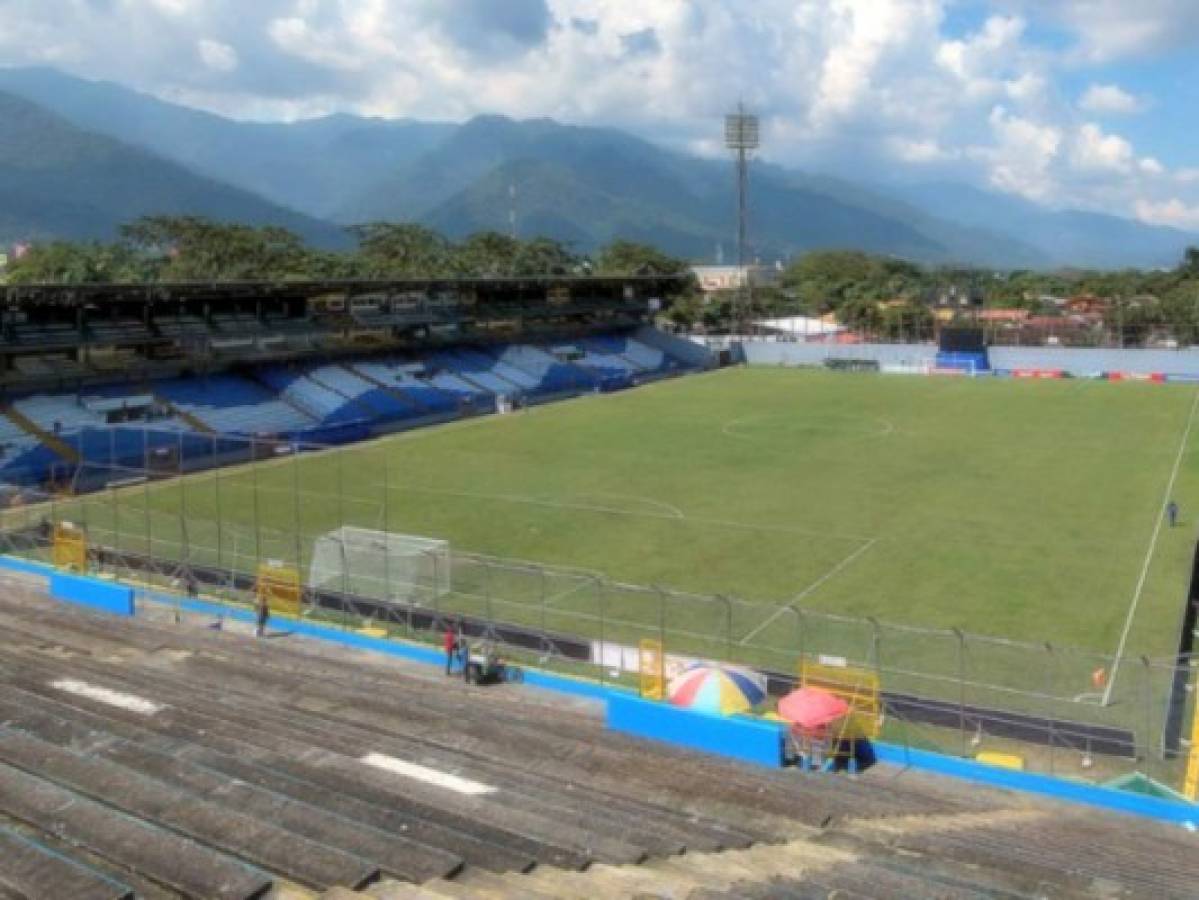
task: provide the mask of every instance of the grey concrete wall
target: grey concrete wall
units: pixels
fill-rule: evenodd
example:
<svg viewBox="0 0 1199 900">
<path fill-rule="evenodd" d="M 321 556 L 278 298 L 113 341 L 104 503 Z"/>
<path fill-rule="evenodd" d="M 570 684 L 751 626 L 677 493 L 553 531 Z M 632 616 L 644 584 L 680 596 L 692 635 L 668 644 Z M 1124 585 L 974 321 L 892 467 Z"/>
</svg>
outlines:
<svg viewBox="0 0 1199 900">
<path fill-rule="evenodd" d="M 858 359 L 875 360 L 881 365 L 921 365 L 935 361 L 937 350 L 934 345 L 914 344 L 896 344 L 892 345 L 870 344 L 843 346 L 823 344 L 749 341 L 744 345 L 747 362 L 756 365 L 819 366 L 829 359 Z"/>
<path fill-rule="evenodd" d="M 1127 372 L 1141 374 L 1159 373 L 1181 375 L 1199 375 L 1199 349 L 1174 350 L 1110 349 L 1085 349 L 1038 347 L 994 347 L 989 351 L 993 368 L 1007 369 L 1026 368 L 1061 369 L 1075 376 L 1093 375 L 1102 372 Z"/>
</svg>

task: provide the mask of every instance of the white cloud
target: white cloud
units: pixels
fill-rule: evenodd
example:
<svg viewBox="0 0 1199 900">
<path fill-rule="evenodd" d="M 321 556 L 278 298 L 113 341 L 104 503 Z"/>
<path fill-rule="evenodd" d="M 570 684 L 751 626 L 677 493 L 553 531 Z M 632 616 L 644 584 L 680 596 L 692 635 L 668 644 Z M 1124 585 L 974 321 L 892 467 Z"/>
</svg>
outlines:
<svg viewBox="0 0 1199 900">
<path fill-rule="evenodd" d="M 1063 135 L 1057 127 L 1013 114 L 1001 105 L 991 111 L 989 122 L 994 139 L 992 145 L 971 147 L 970 155 L 985 164 L 987 177 L 991 185 L 1006 192 L 1015 193 L 1033 200 L 1047 201 L 1054 199 L 1055 187 L 1053 172 L 1063 141 Z"/>
<path fill-rule="evenodd" d="M 961 155 L 955 151 L 943 147 L 935 140 L 930 138 L 916 139 L 901 137 L 893 137 L 888 140 L 888 148 L 893 156 L 897 159 L 907 163 L 920 164 L 938 163 L 957 158 Z"/>
<path fill-rule="evenodd" d="M 1136 205 L 1136 214 L 1139 219 L 1148 223 L 1190 230 L 1199 229 L 1199 204 L 1191 205 L 1176 197 L 1160 202 L 1155 202 L 1148 200 L 1137 200 Z"/>
<path fill-rule="evenodd" d="M 1199 4 L 1191 0 L 1052 0 L 1008 0 L 1028 12 L 1044 16 L 1076 37 L 1077 43 L 1072 55 L 1080 62 L 1101 63 L 1159 53 L 1199 45 Z"/>
<path fill-rule="evenodd" d="M 1075 168 L 1083 172 L 1111 172 L 1124 174 L 1130 172 L 1135 162 L 1135 155 L 1131 143 L 1119 135 L 1105 133 L 1099 126 L 1093 123 L 1085 123 L 1077 131 L 1074 138 L 1071 159 Z"/>
<path fill-rule="evenodd" d="M 1164 175 L 1166 171 L 1160 161 L 1153 157 L 1144 157 L 1139 160 L 1138 165 L 1142 173 L 1153 177 Z"/>
<path fill-rule="evenodd" d="M 238 68 L 239 60 L 236 50 L 228 44 L 205 38 L 198 41 L 197 48 L 200 57 L 205 66 L 216 72 L 223 73 L 232 72 Z"/>
<path fill-rule="evenodd" d="M 1114 84 L 1092 84 L 1079 100 L 1080 108 L 1088 112 L 1126 115 L 1141 112 L 1146 108 L 1146 102 Z"/>
</svg>

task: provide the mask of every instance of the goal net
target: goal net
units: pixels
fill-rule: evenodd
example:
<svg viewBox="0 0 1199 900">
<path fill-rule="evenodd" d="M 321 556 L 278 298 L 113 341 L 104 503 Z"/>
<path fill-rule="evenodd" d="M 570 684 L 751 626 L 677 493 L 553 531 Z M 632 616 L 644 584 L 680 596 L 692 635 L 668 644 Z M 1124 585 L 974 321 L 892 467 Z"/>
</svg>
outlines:
<svg viewBox="0 0 1199 900">
<path fill-rule="evenodd" d="M 318 538 L 315 543 L 309 571 L 309 586 L 317 590 L 324 589 L 374 599 L 416 604 L 427 603 L 450 592 L 451 576 L 450 547 L 448 541 L 349 526 L 344 526 Z"/>
</svg>

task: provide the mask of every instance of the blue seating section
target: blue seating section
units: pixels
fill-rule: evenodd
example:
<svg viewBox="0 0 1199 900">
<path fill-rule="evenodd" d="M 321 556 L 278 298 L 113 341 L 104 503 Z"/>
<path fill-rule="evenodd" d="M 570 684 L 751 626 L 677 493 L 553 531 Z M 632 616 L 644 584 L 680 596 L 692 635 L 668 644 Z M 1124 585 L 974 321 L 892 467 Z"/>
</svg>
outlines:
<svg viewBox="0 0 1199 900">
<path fill-rule="evenodd" d="M 495 410 L 500 397 L 529 400 L 628 387 L 656 374 L 689 368 L 664 349 L 628 335 L 592 337 L 545 347 L 526 344 L 437 350 L 422 358 L 390 356 L 343 363 L 315 362 L 265 365 L 240 374 L 225 374 L 87 389 L 85 394 L 37 395 L 15 400 L 13 407 L 49 433 L 79 455 L 83 464 L 141 469 L 160 459 L 182 470 L 248 455 L 247 437 L 263 437 L 299 443 L 346 443 L 400 427 Z M 70 462 L 0 414 L 0 483 L 31 485 L 45 481 L 54 470 Z M 109 425 L 109 415 L 126 407 L 151 411 L 144 421 Z"/>
<path fill-rule="evenodd" d="M 564 362 L 545 350 L 530 345 L 513 345 L 502 349 L 493 349 L 490 354 L 501 365 L 509 369 L 524 372 L 537 379 L 538 391 L 551 394 L 582 390 L 592 390 L 599 385 L 593 374 L 584 369 Z"/>
<path fill-rule="evenodd" d="M 200 379 L 179 379 L 155 383 L 154 387 L 157 394 L 171 402 L 174 406 L 194 416 L 216 432 L 240 435 L 277 435 L 287 437 L 318 425 L 316 420 L 249 379 L 232 375 L 218 375 Z"/>
<path fill-rule="evenodd" d="M 0 415 L 0 473 L 6 470 L 21 471 L 37 464 L 35 457 L 46 456 L 42 444 L 35 438 L 24 431 L 7 417 Z"/>
<path fill-rule="evenodd" d="M 453 413 L 459 409 L 459 400 L 457 396 L 441 390 L 414 376 L 412 372 L 414 368 L 423 370 L 422 366 L 413 366 L 397 360 L 373 361 L 354 364 L 355 371 L 397 393 L 408 402 L 416 404 L 424 415 Z"/>
</svg>

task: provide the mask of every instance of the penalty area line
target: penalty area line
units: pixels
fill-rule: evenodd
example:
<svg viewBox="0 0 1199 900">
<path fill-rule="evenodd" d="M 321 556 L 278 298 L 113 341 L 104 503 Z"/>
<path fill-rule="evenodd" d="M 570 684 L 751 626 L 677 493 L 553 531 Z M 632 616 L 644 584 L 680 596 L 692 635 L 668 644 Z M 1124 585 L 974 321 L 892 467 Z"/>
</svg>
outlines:
<svg viewBox="0 0 1199 900">
<path fill-rule="evenodd" d="M 796 603 L 810 595 L 851 565 L 868 551 L 878 542 L 878 538 L 872 538 L 857 548 L 849 555 L 798 594 L 793 597 L 785 604 L 780 606 L 775 613 L 739 641 L 740 645 L 745 646 L 755 637 L 762 632 Z"/>
<path fill-rule="evenodd" d="M 1112 663 L 1112 669 L 1101 700 L 1101 705 L 1106 707 L 1110 704 L 1117 676 L 1139 605 L 1153 561 L 1165 516 L 1165 509 L 1173 494 L 1174 488 L 1187 447 L 1194 422 L 1196 410 L 1199 409 L 1199 390 L 1196 390 L 1174 463 L 1161 503 L 1156 509 L 1156 520 L 1118 645 Z"/>
</svg>

